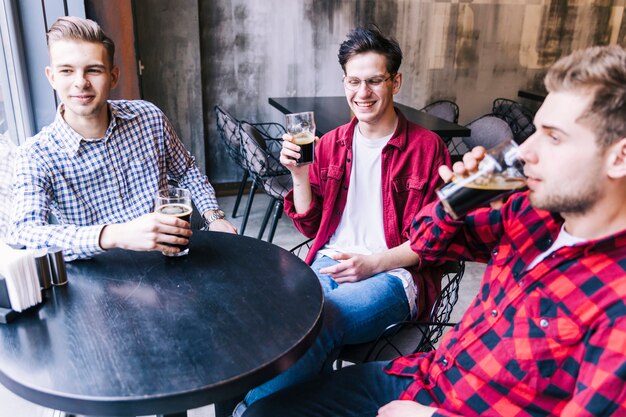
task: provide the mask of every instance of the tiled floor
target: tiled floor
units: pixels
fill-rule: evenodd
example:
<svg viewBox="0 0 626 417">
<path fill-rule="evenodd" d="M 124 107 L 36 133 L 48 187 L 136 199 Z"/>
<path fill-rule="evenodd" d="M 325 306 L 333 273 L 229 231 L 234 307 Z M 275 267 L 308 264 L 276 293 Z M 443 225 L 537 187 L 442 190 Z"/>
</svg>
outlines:
<svg viewBox="0 0 626 417">
<path fill-rule="evenodd" d="M 55 414 L 52 411 L 26 401 L 15 395 L 0 385 L 0 417 L 57 417 L 59 413 Z M 461 284 L 458 301 L 453 312 L 452 320 L 457 321 L 460 316 L 467 308 L 477 292 L 480 280 L 485 266 L 469 262 L 466 266 L 466 271 Z M 273 243 L 287 249 L 291 248 L 305 239 L 293 226 L 289 219 L 284 216 L 278 224 Z M 265 194 L 256 194 L 251 213 L 245 233 L 248 236 L 257 236 L 269 199 Z M 218 199 L 227 216 L 238 228 L 241 224 L 246 200 L 245 196 L 239 211 L 239 215 L 236 219 L 231 218 L 235 197 L 223 197 Z M 188 411 L 189 417 L 214 417 L 214 409 L 212 405 Z M 266 230 L 264 240 L 268 236 Z"/>
</svg>

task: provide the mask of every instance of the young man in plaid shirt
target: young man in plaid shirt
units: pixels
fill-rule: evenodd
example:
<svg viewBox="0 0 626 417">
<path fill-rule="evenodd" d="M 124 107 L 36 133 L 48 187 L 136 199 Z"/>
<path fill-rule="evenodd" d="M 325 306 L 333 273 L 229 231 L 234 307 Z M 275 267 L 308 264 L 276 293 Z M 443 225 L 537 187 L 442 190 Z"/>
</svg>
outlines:
<svg viewBox="0 0 626 417">
<path fill-rule="evenodd" d="M 218 205 L 213 188 L 206 177 L 200 173 L 193 158 L 184 147 L 167 118 L 155 105 L 144 101 L 107 100 L 110 91 L 118 82 L 119 68 L 114 65 L 114 44 L 94 21 L 73 17 L 61 17 L 53 24 L 47 34 L 50 64 L 46 69 L 46 76 L 61 101 L 55 120 L 24 145 L 16 162 L 10 242 L 32 248 L 56 246 L 63 248 L 67 260 L 89 257 L 106 249 L 154 250 L 172 253 L 178 252 L 177 244 L 186 244 L 191 233 L 189 223 L 169 215 L 152 213 L 156 191 L 174 180 L 190 190 L 195 204 L 208 223 L 210 230 L 234 233 L 236 229 L 226 220 Z M 48 224 L 51 213 L 60 224 Z"/>
<path fill-rule="evenodd" d="M 545 80 L 549 94 L 534 119 L 538 131 L 520 146 L 529 190 L 512 196 L 500 208 L 481 208 L 455 222 L 437 202 L 424 208 L 416 218 L 409 245 L 421 265 L 457 258 L 488 263 L 479 293 L 459 324 L 443 338 L 438 350 L 402 357 L 387 364 L 373 363 L 345 368 L 329 377 L 285 390 L 252 405 L 244 416 L 515 416 L 626 416 L 626 51 L 619 46 L 589 48 L 559 60 L 549 71 Z M 477 148 L 452 168 L 457 176 L 474 169 L 485 151 Z M 439 173 L 448 181 L 453 172 L 443 167 Z M 408 244 L 392 250 L 407 250 Z"/>
</svg>

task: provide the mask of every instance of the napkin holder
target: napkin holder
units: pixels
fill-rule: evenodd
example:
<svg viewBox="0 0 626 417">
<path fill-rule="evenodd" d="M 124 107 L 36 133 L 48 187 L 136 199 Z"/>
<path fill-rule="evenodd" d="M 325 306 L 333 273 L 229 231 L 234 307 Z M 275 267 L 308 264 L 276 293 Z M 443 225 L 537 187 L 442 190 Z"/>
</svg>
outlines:
<svg viewBox="0 0 626 417">
<path fill-rule="evenodd" d="M 10 322 L 16 318 L 19 313 L 11 309 L 11 304 L 10 302 L 5 278 L 0 274 L 0 323 L 5 324 Z"/>
</svg>

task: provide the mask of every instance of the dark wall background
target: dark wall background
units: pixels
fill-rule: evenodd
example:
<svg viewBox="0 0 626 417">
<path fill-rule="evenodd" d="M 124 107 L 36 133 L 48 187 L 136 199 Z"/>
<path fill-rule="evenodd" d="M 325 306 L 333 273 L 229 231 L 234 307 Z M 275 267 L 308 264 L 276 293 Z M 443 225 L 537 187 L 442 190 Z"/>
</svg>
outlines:
<svg viewBox="0 0 626 417">
<path fill-rule="evenodd" d="M 396 99 L 402 103 L 419 108 L 436 99 L 454 99 L 461 108 L 460 121 L 466 123 L 490 110 L 492 100 L 498 96 L 515 99 L 519 88 L 540 89 L 546 68 L 561 56 L 575 49 L 597 44 L 624 43 L 626 32 L 623 1 L 510 0 L 448 1 L 382 0 L 186 0 L 182 1 L 135 0 L 135 33 L 149 33 L 148 42 L 138 42 L 146 75 L 142 76 L 142 94 L 158 103 L 173 121 L 182 137 L 214 183 L 236 182 L 241 175 L 221 148 L 214 125 L 213 105 L 220 104 L 239 118 L 251 121 L 283 121 L 283 115 L 268 105 L 268 96 L 342 96 L 341 73 L 336 56 L 339 45 L 349 30 L 356 26 L 373 22 L 400 42 L 405 57 L 401 70 L 404 74 L 404 84 Z"/>
</svg>

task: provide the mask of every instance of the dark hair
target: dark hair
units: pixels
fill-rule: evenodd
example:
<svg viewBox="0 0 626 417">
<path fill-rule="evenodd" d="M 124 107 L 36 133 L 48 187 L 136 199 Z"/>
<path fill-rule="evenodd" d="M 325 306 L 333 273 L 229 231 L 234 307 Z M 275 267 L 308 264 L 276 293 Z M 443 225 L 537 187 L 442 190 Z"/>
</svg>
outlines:
<svg viewBox="0 0 626 417">
<path fill-rule="evenodd" d="M 545 78 L 545 84 L 548 92 L 569 91 L 575 92 L 579 91 L 586 92 L 594 96 L 589 106 L 578 119 L 592 129 L 597 136 L 599 146 L 604 149 L 626 136 L 626 50 L 620 46 L 598 46 L 576 51 L 569 55 L 558 60 L 549 70 Z"/>
<path fill-rule="evenodd" d="M 338 56 L 339 62 L 345 74 L 345 65 L 354 55 L 370 52 L 375 52 L 385 56 L 387 69 L 390 74 L 397 74 L 402 60 L 402 52 L 398 43 L 394 38 L 384 36 L 378 28 L 374 26 L 370 28 L 358 27 L 353 30 L 347 35 L 347 39 L 340 45 Z"/>
<path fill-rule="evenodd" d="M 112 67 L 114 64 L 114 59 L 115 47 L 113 41 L 108 37 L 97 23 L 92 20 L 71 16 L 65 16 L 57 19 L 50 28 L 47 33 L 47 39 L 48 49 L 52 43 L 58 41 L 67 40 L 82 41 L 102 44 L 105 48 Z"/>
</svg>

